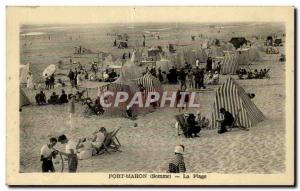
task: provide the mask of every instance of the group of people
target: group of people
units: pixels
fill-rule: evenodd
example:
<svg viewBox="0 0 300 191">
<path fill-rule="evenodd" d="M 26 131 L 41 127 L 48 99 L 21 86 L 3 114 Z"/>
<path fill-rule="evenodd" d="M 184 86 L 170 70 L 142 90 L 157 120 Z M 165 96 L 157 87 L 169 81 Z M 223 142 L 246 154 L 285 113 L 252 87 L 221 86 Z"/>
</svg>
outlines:
<svg viewBox="0 0 300 191">
<path fill-rule="evenodd" d="M 51 89 L 54 89 L 55 82 L 55 78 L 53 73 L 50 77 L 48 76 L 46 76 L 45 81 L 45 86 L 47 87 L 44 87 L 48 90 Z"/>
<path fill-rule="evenodd" d="M 81 85 L 80 84 L 83 78 L 86 78 L 86 74 L 87 75 L 89 74 L 82 68 L 77 69 L 77 66 L 74 71 L 71 68 L 68 74 L 68 77 L 70 81 L 72 87 L 79 88 L 77 87 Z"/>
<path fill-rule="evenodd" d="M 204 116 L 202 117 L 200 112 L 197 112 L 196 117 L 193 113 L 189 113 L 185 112 L 183 115 L 183 120 L 181 126 L 178 121 L 176 122 L 175 127 L 178 129 L 180 125 L 183 131 L 184 136 L 187 138 L 199 137 L 198 135 L 203 127 L 204 128 L 208 128 L 209 126 L 209 119 Z"/>
<path fill-rule="evenodd" d="M 61 135 L 57 138 L 52 136 L 49 140 L 49 143 L 43 145 L 40 152 L 41 156 L 40 161 L 41 159 L 42 165 L 42 172 L 54 172 L 58 170 L 54 168 L 53 160 L 55 163 L 64 162 L 59 160 L 57 155 L 60 154 L 66 156 L 68 164 L 68 172 L 76 172 L 78 165 L 78 160 L 87 159 L 91 157 L 96 155 L 103 154 L 104 150 L 104 144 L 112 144 L 110 143 L 106 143 L 107 139 L 108 132 L 105 127 L 100 127 L 97 131 L 93 132 L 90 136 L 81 139 L 75 140 L 68 139 L 66 135 Z M 56 143 L 58 142 L 65 145 L 65 151 L 60 151 L 55 148 Z M 108 140 L 113 141 L 114 140 Z"/>
<path fill-rule="evenodd" d="M 185 89 L 189 88 L 194 89 L 201 89 L 201 88 L 205 89 L 206 87 L 204 84 L 205 80 L 208 85 L 214 85 L 218 84 L 219 80 L 220 63 L 219 62 L 215 62 L 211 57 L 209 57 L 205 68 L 201 67 L 200 68 L 199 59 L 196 60 L 196 66 L 194 69 L 191 64 L 187 62 L 185 62 L 184 66 L 179 69 L 178 69 L 174 66 L 167 72 L 163 71 L 159 68 L 156 70 L 155 66 L 150 69 L 146 68 L 146 72 L 148 71 L 154 76 L 158 78 L 161 83 L 165 83 L 176 84 L 180 83 L 180 89 Z M 205 75 L 207 75 L 207 79 L 206 77 Z"/>
<path fill-rule="evenodd" d="M 53 92 L 49 99 L 47 101 L 45 93 L 42 90 L 36 94 L 35 97 L 35 98 L 37 105 L 39 105 L 54 104 L 52 105 L 68 103 L 69 102 L 68 97 L 68 96 L 63 89 L 61 95 L 57 95 L 56 92 Z"/>
<path fill-rule="evenodd" d="M 237 73 L 239 77 L 239 79 L 261 79 L 268 78 L 270 77 L 268 73 L 269 73 L 270 69 L 266 69 L 267 68 L 263 69 L 259 69 L 261 70 L 259 72 L 258 69 L 254 69 L 254 71 L 249 70 L 248 72 L 246 69 L 239 69 L 237 72 Z"/>
</svg>

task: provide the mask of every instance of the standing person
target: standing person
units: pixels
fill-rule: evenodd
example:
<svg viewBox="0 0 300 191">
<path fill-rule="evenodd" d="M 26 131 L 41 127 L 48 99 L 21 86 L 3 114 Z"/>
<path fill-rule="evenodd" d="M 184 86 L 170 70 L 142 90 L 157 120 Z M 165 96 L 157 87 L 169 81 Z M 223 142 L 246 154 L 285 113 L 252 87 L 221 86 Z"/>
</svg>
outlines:
<svg viewBox="0 0 300 191">
<path fill-rule="evenodd" d="M 200 74 L 199 76 L 200 72 L 200 70 L 197 66 L 196 69 L 194 73 L 195 88 L 195 89 L 199 89 L 200 85 Z"/>
<path fill-rule="evenodd" d="M 77 85 L 77 89 L 81 84 L 81 72 L 78 72 L 77 79 L 76 77 Z"/>
<path fill-rule="evenodd" d="M 196 67 L 199 67 L 200 62 L 199 58 L 197 58 L 195 64 Z"/>
<path fill-rule="evenodd" d="M 176 100 L 175 107 L 177 108 L 178 107 L 179 114 L 184 108 L 182 104 L 184 103 L 181 103 L 182 94 L 182 90 L 179 89 L 176 94 Z"/>
<path fill-rule="evenodd" d="M 162 74 L 160 67 L 158 70 L 158 75 L 157 75 L 160 82 L 163 83 L 164 79 L 163 75 Z"/>
<path fill-rule="evenodd" d="M 41 154 L 41 159 L 40 159 L 42 162 L 42 172 L 45 173 L 51 172 L 55 172 L 54 166 L 53 165 L 52 158 L 56 157 L 56 153 L 53 147 L 56 145 L 57 141 L 57 139 L 53 137 L 51 139 L 50 137 L 49 143 L 42 146 L 40 154 Z"/>
<path fill-rule="evenodd" d="M 69 103 L 69 116 L 70 128 L 73 129 L 73 125 L 72 120 L 73 115 L 75 112 L 75 95 L 71 95 L 70 98 L 71 99 Z"/>
<path fill-rule="evenodd" d="M 61 152 L 60 150 L 60 153 L 66 156 L 67 156 L 68 160 L 68 172 L 76 173 L 78 164 L 77 151 L 78 147 L 80 143 L 80 141 L 78 142 L 71 140 L 70 140 L 65 136 L 67 135 L 60 135 L 58 138 L 58 142 L 60 142 L 62 144 L 66 144 L 65 148 L 66 148 L 65 152 Z"/>
<path fill-rule="evenodd" d="M 72 70 L 71 68 L 68 75 L 68 76 L 70 80 L 71 86 L 74 87 L 74 77 L 75 75 L 73 71 Z"/>
<path fill-rule="evenodd" d="M 46 89 L 48 90 L 50 87 L 50 81 L 49 77 L 46 77 L 45 81 Z"/>
<path fill-rule="evenodd" d="M 228 111 L 227 111 L 223 108 L 222 108 L 219 110 L 222 115 L 224 116 L 223 119 L 219 119 L 216 121 L 221 122 L 221 127 L 219 131 L 218 129 L 218 133 L 221 134 L 227 132 L 226 126 L 231 126 L 234 121 L 234 118 L 232 114 Z"/>
<path fill-rule="evenodd" d="M 207 60 L 206 71 L 211 71 L 212 69 L 212 58 L 210 57 L 209 56 Z"/>
<path fill-rule="evenodd" d="M 77 68 L 75 68 L 74 75 L 74 85 L 77 89 L 77 79 L 78 73 Z"/>
<path fill-rule="evenodd" d="M 180 82 L 180 89 L 186 89 L 186 74 L 183 68 L 181 68 L 180 72 L 179 70 L 178 78 Z"/>
<path fill-rule="evenodd" d="M 203 89 L 207 89 L 206 88 L 204 84 L 204 69 L 201 69 L 199 73 L 199 90 L 202 86 Z"/>
<path fill-rule="evenodd" d="M 169 168 L 168 172 L 171 173 L 185 173 L 186 171 L 186 169 L 183 155 L 184 153 L 184 145 L 179 145 L 175 147 L 175 155 L 173 159 L 169 164 Z"/>
<path fill-rule="evenodd" d="M 146 46 L 145 39 L 143 42 L 143 47 L 145 47 Z"/>
<path fill-rule="evenodd" d="M 194 75 L 192 71 L 190 70 L 189 70 L 187 75 L 188 83 L 188 88 L 189 88 L 193 89 L 194 87 Z"/>
<path fill-rule="evenodd" d="M 54 89 L 55 80 L 54 75 L 53 73 L 50 77 L 50 89 Z"/>
<path fill-rule="evenodd" d="M 156 72 L 156 70 L 154 66 L 150 69 L 150 73 L 155 77 L 157 77 Z"/>
<path fill-rule="evenodd" d="M 33 78 L 32 74 L 30 73 L 32 72 L 28 72 L 27 79 L 27 88 L 30 89 L 34 89 Z"/>
</svg>

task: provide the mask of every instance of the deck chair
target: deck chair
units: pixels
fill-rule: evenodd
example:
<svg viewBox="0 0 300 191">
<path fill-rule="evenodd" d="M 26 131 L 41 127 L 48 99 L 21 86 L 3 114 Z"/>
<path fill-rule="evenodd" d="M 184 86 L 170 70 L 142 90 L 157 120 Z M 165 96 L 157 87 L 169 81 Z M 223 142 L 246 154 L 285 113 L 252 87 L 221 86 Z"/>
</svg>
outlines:
<svg viewBox="0 0 300 191">
<path fill-rule="evenodd" d="M 179 136 L 185 133 L 186 132 L 188 127 L 187 126 L 185 122 L 184 116 L 181 114 L 180 115 L 176 115 L 175 118 L 178 123 L 178 130 L 177 128 L 178 136 Z M 180 133 L 181 132 L 183 133 Z"/>
<path fill-rule="evenodd" d="M 109 150 L 111 149 L 112 150 L 115 152 L 120 151 L 118 152 L 123 152 L 119 149 L 121 145 L 116 135 L 117 135 L 118 131 L 122 128 L 121 127 L 113 131 L 108 133 L 104 140 L 102 147 L 103 147 L 102 149 L 109 154 L 110 154 Z"/>
</svg>

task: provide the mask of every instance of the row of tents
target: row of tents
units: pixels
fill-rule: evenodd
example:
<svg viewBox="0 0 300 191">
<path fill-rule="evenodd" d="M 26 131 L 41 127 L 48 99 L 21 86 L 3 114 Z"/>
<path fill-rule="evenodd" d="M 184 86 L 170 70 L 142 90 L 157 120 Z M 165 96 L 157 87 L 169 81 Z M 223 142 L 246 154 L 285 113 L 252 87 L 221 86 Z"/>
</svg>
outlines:
<svg viewBox="0 0 300 191">
<path fill-rule="evenodd" d="M 229 77 L 223 85 L 219 87 L 216 93 L 215 100 L 213 104 L 212 121 L 212 126 L 209 128 L 213 129 L 218 128 L 218 123 L 215 121 L 223 116 L 219 113 L 220 108 L 224 108 L 233 114 L 238 116 L 238 120 L 240 124 L 244 127 L 250 127 L 266 119 L 266 118 L 256 105 L 251 100 L 246 92 L 236 81 Z M 121 103 L 118 108 L 114 107 L 106 108 L 107 112 L 116 114 L 125 113 L 127 105 L 128 105 L 130 100 L 135 96 L 135 93 L 140 91 L 139 85 L 142 85 L 145 89 L 142 98 L 144 103 L 147 97 L 150 92 L 158 92 L 161 96 L 163 92 L 163 88 L 158 79 L 153 76 L 148 72 L 144 75 L 138 78 L 134 79 L 127 79 L 122 72 L 120 76 L 116 81 L 105 85 L 98 87 L 98 95 L 106 91 L 117 92 L 127 92 L 129 96 L 128 101 Z M 20 89 L 20 107 L 25 106 L 31 104 L 28 98 L 21 87 Z M 140 114 L 149 112 L 152 108 L 139 107 L 137 104 L 132 106 L 133 111 Z M 109 97 L 109 102 L 114 103 L 116 98 L 115 93 L 114 96 Z"/>
</svg>

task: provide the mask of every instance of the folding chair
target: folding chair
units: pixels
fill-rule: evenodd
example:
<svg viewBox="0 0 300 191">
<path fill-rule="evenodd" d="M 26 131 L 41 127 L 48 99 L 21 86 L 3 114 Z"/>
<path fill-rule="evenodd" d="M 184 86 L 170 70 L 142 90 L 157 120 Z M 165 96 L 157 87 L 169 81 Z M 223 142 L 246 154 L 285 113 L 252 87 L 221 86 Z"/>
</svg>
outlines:
<svg viewBox="0 0 300 191">
<path fill-rule="evenodd" d="M 115 153 L 116 151 L 123 152 L 119 149 L 121 145 L 116 135 L 117 135 L 118 131 L 122 128 L 121 127 L 116 130 L 108 133 L 104 140 L 102 147 L 103 147 L 104 151 L 110 154 L 109 149 L 112 149 Z"/>
<path fill-rule="evenodd" d="M 178 131 L 178 136 L 185 133 L 187 129 L 187 126 L 185 122 L 184 116 L 181 114 L 180 115 L 176 115 L 175 118 L 179 125 L 178 126 L 177 133 Z M 180 135 L 180 131 L 182 131 L 182 132 Z"/>
</svg>

